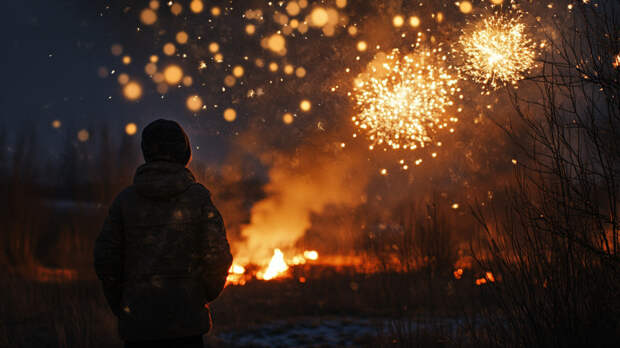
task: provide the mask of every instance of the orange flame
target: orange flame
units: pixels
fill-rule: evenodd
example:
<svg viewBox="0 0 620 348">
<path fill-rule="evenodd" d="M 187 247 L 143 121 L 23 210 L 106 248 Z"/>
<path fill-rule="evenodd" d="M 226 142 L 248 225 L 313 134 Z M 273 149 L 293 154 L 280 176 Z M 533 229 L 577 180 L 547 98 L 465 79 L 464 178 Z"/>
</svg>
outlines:
<svg viewBox="0 0 620 348">
<path fill-rule="evenodd" d="M 260 273 L 256 276 L 265 280 L 269 280 L 273 279 L 277 277 L 283 273 L 288 270 L 288 266 L 284 259 L 284 256 L 281 250 L 276 248 L 267 268 L 262 274 Z"/>
<path fill-rule="evenodd" d="M 227 284 L 242 285 L 244 285 L 246 281 L 245 276 L 244 278 L 245 273 L 245 269 L 243 266 L 236 264 L 232 264 L 229 270 L 229 274 L 227 277 Z"/>
<path fill-rule="evenodd" d="M 305 259 L 309 260 L 313 260 L 313 261 L 318 259 L 318 252 L 314 250 L 310 250 L 308 251 L 304 251 L 303 255 Z"/>
</svg>

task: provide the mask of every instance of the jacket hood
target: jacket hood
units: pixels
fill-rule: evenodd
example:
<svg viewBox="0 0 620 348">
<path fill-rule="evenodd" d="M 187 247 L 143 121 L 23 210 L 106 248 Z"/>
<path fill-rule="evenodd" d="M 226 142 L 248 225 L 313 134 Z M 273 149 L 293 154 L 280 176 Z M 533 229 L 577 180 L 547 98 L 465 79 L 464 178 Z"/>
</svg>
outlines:
<svg viewBox="0 0 620 348">
<path fill-rule="evenodd" d="M 175 196 L 187 190 L 196 181 L 192 173 L 182 164 L 171 162 L 156 161 L 142 164 L 136 171 L 134 178 L 134 186 L 139 194 L 148 198 L 157 198 L 161 199 Z"/>
</svg>

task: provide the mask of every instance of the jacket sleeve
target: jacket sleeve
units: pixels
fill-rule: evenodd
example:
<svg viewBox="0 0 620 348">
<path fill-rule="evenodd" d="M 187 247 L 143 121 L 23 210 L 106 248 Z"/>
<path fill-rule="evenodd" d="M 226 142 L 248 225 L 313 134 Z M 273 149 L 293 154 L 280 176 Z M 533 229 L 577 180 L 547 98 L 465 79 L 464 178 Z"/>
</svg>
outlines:
<svg viewBox="0 0 620 348">
<path fill-rule="evenodd" d="M 209 197 L 203 206 L 202 231 L 201 236 L 204 248 L 204 254 L 202 255 L 200 269 L 201 269 L 200 276 L 206 290 L 206 300 L 210 302 L 216 299 L 224 288 L 229 269 L 232 263 L 232 257 L 227 239 L 223 219 Z"/>
<path fill-rule="evenodd" d="M 104 294 L 109 305 L 114 314 L 119 316 L 121 308 L 121 304 L 124 256 L 124 236 L 120 208 L 116 200 L 111 207 L 100 234 L 95 243 L 94 254 L 94 264 L 96 273 L 102 284 Z"/>
</svg>

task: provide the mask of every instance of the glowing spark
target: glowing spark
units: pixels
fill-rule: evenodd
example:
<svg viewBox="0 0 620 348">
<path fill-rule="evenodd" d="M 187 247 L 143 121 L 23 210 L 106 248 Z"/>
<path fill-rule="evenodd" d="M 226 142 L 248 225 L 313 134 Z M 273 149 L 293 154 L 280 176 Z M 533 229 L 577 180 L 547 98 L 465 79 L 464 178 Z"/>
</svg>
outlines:
<svg viewBox="0 0 620 348">
<path fill-rule="evenodd" d="M 612 64 L 614 68 L 619 68 L 620 66 L 620 54 L 616 55 L 614 60 Z"/>
<path fill-rule="evenodd" d="M 458 55 L 463 56 L 464 62 L 460 69 L 475 82 L 495 89 L 499 86 L 508 84 L 515 85 L 534 65 L 537 44 L 525 33 L 526 26 L 521 20 L 522 15 L 504 15 L 496 13 L 483 19 L 468 29 L 464 30 L 459 40 L 456 51 Z"/>
<path fill-rule="evenodd" d="M 59 120 L 54 120 L 52 123 L 52 127 L 56 129 L 60 128 L 62 125 L 61 121 Z"/>
<path fill-rule="evenodd" d="M 453 105 L 452 95 L 460 91 L 457 85 L 457 79 L 453 77 L 443 63 L 446 58 L 439 49 L 418 51 L 404 56 L 396 49 L 389 54 L 381 53 L 377 54 L 366 70 L 354 80 L 353 97 L 357 105 L 358 115 L 352 118 L 355 125 L 362 131 L 367 133 L 369 139 L 373 144 L 368 148 L 372 149 L 377 145 L 385 145 L 394 149 L 407 149 L 414 150 L 430 142 L 437 129 L 442 128 L 450 119 L 454 120 L 457 118 L 445 116 L 447 109 Z"/>
<path fill-rule="evenodd" d="M 262 276 L 262 279 L 267 280 L 272 279 L 276 277 L 280 274 L 288 270 L 288 266 L 284 260 L 284 255 L 280 249 L 275 249 L 274 254 L 267 268 Z"/>
</svg>

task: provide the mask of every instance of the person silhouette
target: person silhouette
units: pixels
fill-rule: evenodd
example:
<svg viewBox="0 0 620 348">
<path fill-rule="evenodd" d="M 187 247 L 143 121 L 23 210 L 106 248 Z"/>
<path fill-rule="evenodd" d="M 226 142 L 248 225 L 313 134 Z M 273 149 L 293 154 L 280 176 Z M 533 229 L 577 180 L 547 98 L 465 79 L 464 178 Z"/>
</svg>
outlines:
<svg viewBox="0 0 620 348">
<path fill-rule="evenodd" d="M 149 124 L 143 131 L 141 147 L 145 163 L 137 168 L 133 184 L 125 189 L 114 199 L 94 247 L 94 266 L 108 304 L 118 319 L 119 336 L 125 341 L 125 347 L 203 347 L 202 335 L 210 330 L 212 324 L 209 303 L 218 297 L 224 287 L 232 259 L 222 217 L 212 201 L 208 190 L 197 182 L 187 166 L 191 159 L 191 149 L 188 137 L 179 124 L 170 120 L 159 119 Z"/>
</svg>

